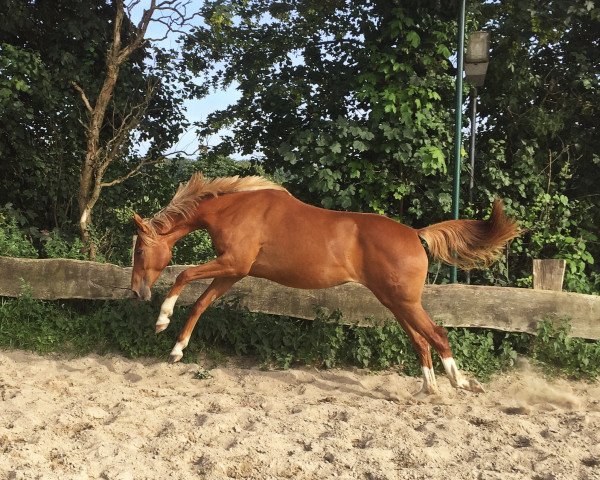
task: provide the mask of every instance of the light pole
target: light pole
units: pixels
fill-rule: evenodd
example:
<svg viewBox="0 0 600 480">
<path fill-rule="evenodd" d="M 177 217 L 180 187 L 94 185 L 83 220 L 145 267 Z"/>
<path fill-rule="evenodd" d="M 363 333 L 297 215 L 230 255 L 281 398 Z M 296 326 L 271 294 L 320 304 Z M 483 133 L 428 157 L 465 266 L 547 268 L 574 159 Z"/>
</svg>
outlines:
<svg viewBox="0 0 600 480">
<path fill-rule="evenodd" d="M 466 80 L 476 86 L 483 84 L 489 61 L 489 33 L 480 31 L 471 33 L 467 50 L 466 62 L 463 61 L 464 45 L 465 5 L 467 0 L 461 0 L 458 22 L 458 39 L 455 114 L 454 174 L 453 183 L 452 206 L 453 219 L 459 219 L 460 190 L 461 160 L 462 132 L 462 106 L 463 64 L 466 72 Z M 473 102 L 472 113 L 471 160 L 470 196 L 472 191 L 474 159 L 474 149 L 475 145 L 473 132 L 474 120 L 476 113 L 476 106 Z M 452 265 L 450 283 L 457 283 L 457 267 Z M 471 98 L 476 102 L 476 90 L 471 89 Z"/>
<path fill-rule="evenodd" d="M 469 151 L 470 163 L 469 202 L 472 203 L 473 199 L 474 176 L 475 164 L 475 146 L 477 127 L 477 87 L 483 87 L 489 61 L 489 32 L 477 31 L 471 33 L 467 47 L 464 66 L 466 76 L 465 80 L 471 84 L 470 99 L 471 97 L 471 122 L 470 147 Z M 466 279 L 468 285 L 470 282 L 470 272 L 467 272 Z"/>
<path fill-rule="evenodd" d="M 466 0 L 462 0 L 460 4 L 458 22 L 458 28 L 457 39 L 458 43 L 457 58 L 457 72 L 455 90 L 455 121 L 454 166 L 453 191 L 452 200 L 452 209 L 453 219 L 457 220 L 459 216 L 460 185 L 461 163 L 462 125 L 462 113 L 463 65 L 464 43 Z M 450 283 L 457 283 L 457 270 L 456 266 L 452 266 Z"/>
</svg>

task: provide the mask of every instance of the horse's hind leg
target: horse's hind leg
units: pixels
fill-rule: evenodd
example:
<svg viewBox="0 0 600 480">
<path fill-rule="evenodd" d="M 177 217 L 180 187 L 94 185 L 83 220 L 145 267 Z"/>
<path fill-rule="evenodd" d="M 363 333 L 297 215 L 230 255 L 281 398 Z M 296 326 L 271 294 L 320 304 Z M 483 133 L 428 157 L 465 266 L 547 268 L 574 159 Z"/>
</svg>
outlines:
<svg viewBox="0 0 600 480">
<path fill-rule="evenodd" d="M 426 338 L 413 327 L 412 316 L 406 309 L 401 307 L 395 299 L 401 294 L 393 288 L 386 288 L 380 289 L 371 287 L 371 290 L 383 305 L 390 309 L 408 336 L 420 362 L 423 376 L 423 381 L 422 388 L 414 395 L 419 396 L 437 393 L 438 388 L 435 376 L 431 354 L 430 344 Z"/>
<path fill-rule="evenodd" d="M 452 355 L 446 330 L 442 327 L 435 324 L 419 302 L 401 304 L 397 306 L 392 310 L 397 316 L 402 318 L 413 329 L 426 339 L 429 344 L 434 347 L 440 356 L 447 375 L 451 383 L 455 388 L 459 388 L 475 392 L 483 393 L 484 391 L 481 385 L 475 379 L 466 379 L 458 369 Z"/>
<path fill-rule="evenodd" d="M 229 290 L 229 288 L 243 277 L 223 277 L 221 278 L 215 278 L 206 290 L 198 299 L 194 305 L 190 314 L 184 326 L 170 355 L 171 362 L 178 362 L 183 356 L 183 349 L 187 347 L 190 338 L 194 328 L 200 316 L 208 307 L 211 303 Z"/>
<path fill-rule="evenodd" d="M 430 346 L 426 339 L 412 328 L 400 315 L 397 319 L 407 334 L 417 354 L 421 365 L 423 377 L 423 384 L 421 390 L 414 395 L 419 396 L 437 393 L 438 388 L 433 368 L 433 364 L 431 355 Z"/>
</svg>

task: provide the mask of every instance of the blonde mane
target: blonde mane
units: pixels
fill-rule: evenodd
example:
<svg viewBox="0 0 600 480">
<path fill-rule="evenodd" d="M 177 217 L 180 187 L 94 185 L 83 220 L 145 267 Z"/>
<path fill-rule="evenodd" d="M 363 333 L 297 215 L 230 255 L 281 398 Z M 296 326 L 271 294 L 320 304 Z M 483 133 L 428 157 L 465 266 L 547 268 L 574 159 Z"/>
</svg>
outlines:
<svg viewBox="0 0 600 480">
<path fill-rule="evenodd" d="M 202 173 L 198 172 L 193 174 L 188 182 L 180 185 L 171 202 L 150 219 L 144 220 L 150 232 L 144 235 L 144 240 L 152 244 L 152 239 L 156 238 L 160 231 L 168 231 L 172 228 L 175 217 L 181 216 L 187 219 L 192 215 L 193 208 L 201 201 L 207 197 L 214 197 L 230 193 L 252 191 L 268 189 L 287 191 L 285 188 L 260 176 L 241 177 L 237 176 L 216 178 L 212 179 L 206 178 Z"/>
</svg>

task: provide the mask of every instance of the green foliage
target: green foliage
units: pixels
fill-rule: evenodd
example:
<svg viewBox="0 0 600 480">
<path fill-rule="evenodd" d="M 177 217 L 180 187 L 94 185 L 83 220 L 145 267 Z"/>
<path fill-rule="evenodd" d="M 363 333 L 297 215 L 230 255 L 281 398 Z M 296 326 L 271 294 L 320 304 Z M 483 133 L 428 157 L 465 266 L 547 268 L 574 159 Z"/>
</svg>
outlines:
<svg viewBox="0 0 600 480">
<path fill-rule="evenodd" d="M 86 147 L 85 129 L 81 125 L 87 114 L 79 95 L 72 87 L 72 81 L 82 86 L 92 104 L 96 101 L 106 70 L 106 53 L 112 38 L 115 10 L 114 3 L 101 0 L 86 2 L 67 0 L 24 2 L 17 0 L 0 0 L 0 128 L 0 204 L 11 202 L 38 231 L 60 229 L 68 238 L 77 231 L 78 219 L 77 196 L 81 169 Z M 141 143 L 157 156 L 172 145 L 188 125 L 182 112 L 184 97 L 179 93 L 178 75 L 174 66 L 176 55 L 149 46 L 135 53 L 120 69 L 118 82 L 100 134 L 102 145 L 127 118 L 132 107 L 141 104 L 150 82 L 155 86 L 155 92 L 145 115 L 120 152 L 119 164 L 109 168 L 105 180 L 110 181 L 131 170 L 143 153 L 134 145 Z M 136 28 L 127 17 L 123 21 L 122 40 L 127 43 Z M 192 83 L 184 74 L 181 79 Z M 96 225 L 96 233 L 103 229 Z"/>
<path fill-rule="evenodd" d="M 201 134 L 210 136 L 225 126 L 232 132 L 215 150 L 263 155 L 260 160 L 266 171 L 282 173 L 290 190 L 304 199 L 327 207 L 386 213 L 416 227 L 448 218 L 451 203 L 448 153 L 452 148 L 452 118 L 455 74 L 449 61 L 455 41 L 455 11 L 436 2 L 304 2 L 276 7 L 262 1 L 216 1 L 204 3 L 205 24 L 186 40 L 186 64 L 212 87 L 237 85 L 242 97 L 233 105 L 208 117 Z M 479 113 L 482 127 L 478 136 L 474 204 L 461 207 L 464 216 L 484 218 L 494 197 L 505 197 L 509 210 L 528 231 L 512 244 L 508 257 L 490 272 L 472 272 L 474 283 L 525 286 L 531 282 L 531 258 L 565 258 L 569 264 L 564 284 L 568 290 L 594 294 L 600 291 L 600 274 L 592 259 L 600 257 L 598 196 L 600 181 L 598 92 L 598 50 L 592 33 L 600 27 L 600 9 L 591 2 L 576 5 L 566 0 L 552 0 L 547 6 L 528 0 L 521 2 L 470 2 L 467 31 L 484 27 L 492 32 L 492 59 L 484 88 L 480 90 Z M 467 168 L 464 164 L 463 199 L 468 181 Z M 444 282 L 447 274 L 443 268 L 436 280 Z"/>
<path fill-rule="evenodd" d="M 216 258 L 216 253 L 213 247 L 211 238 L 207 231 L 203 230 L 197 230 L 183 238 L 173 249 L 173 264 L 197 264 L 204 263 Z"/>
<path fill-rule="evenodd" d="M 60 231 L 55 229 L 42 237 L 43 249 L 48 258 L 64 258 L 71 259 L 86 260 L 87 258 L 84 252 L 84 247 L 82 242 L 78 237 L 71 240 L 65 239 L 63 235 Z"/>
<path fill-rule="evenodd" d="M 88 257 L 83 254 L 83 244 L 78 237 L 70 237 L 66 235 L 60 229 L 55 229 L 51 232 L 41 231 L 34 227 L 26 228 L 28 222 L 24 215 L 13 209 L 11 204 L 7 204 L 0 212 L 0 256 L 28 258 L 63 258 L 84 260 Z M 104 260 L 103 256 L 99 254 L 98 261 Z"/>
<path fill-rule="evenodd" d="M 82 160 L 84 145 L 84 133 L 79 121 L 85 113 L 78 108 L 77 98 L 69 83 L 98 77 L 104 66 L 99 56 L 100 52 L 92 48 L 106 41 L 109 25 L 104 21 L 112 15 L 112 9 L 104 4 L 95 8 L 68 0 L 53 2 L 21 2 L 13 0 L 0 0 L 0 88 L 0 116 L 4 119 L 0 126 L 0 203 L 10 202 L 40 230 L 63 226 L 70 218 L 74 189 L 78 179 L 78 166 Z"/>
<path fill-rule="evenodd" d="M 511 246 L 508 265 L 489 274 L 476 276 L 486 282 L 526 286 L 531 284 L 531 258 L 562 258 L 567 260 L 565 288 L 583 293 L 600 293 L 600 273 L 594 259 L 600 258 L 598 196 L 600 192 L 600 136 L 594 133 L 600 128 L 600 82 L 597 65 L 600 59 L 593 33 L 600 28 L 600 8 L 590 2 L 575 3 L 563 0 L 553 0 L 542 5 L 532 0 L 518 2 L 487 2 L 474 7 L 474 14 L 491 34 L 493 51 L 485 86 L 481 91 L 479 114 L 485 118 L 485 126 L 478 136 L 478 157 L 476 169 L 476 204 L 483 205 L 500 192 L 507 200 L 509 209 L 528 231 Z"/>
<path fill-rule="evenodd" d="M 452 146 L 454 83 L 455 3 L 377 0 L 369 2 L 335 1 L 282 2 L 211 0 L 202 4 L 203 25 L 182 40 L 185 65 L 177 63 L 181 52 L 148 46 L 123 67 L 108 119 L 117 126 L 130 105 L 138 103 L 149 81 L 160 81 L 147 115 L 127 144 L 121 158 L 107 170 L 106 182 L 124 176 L 139 159 L 138 144 L 148 145 L 151 154 L 162 152 L 186 127 L 182 112 L 185 97 L 202 97 L 209 89 L 236 86 L 242 95 L 237 102 L 198 125 L 201 138 L 228 130 L 221 143 L 197 161 L 182 158 L 152 166 L 123 183 L 104 190 L 94 212 L 94 230 L 101 256 L 112 263 L 130 264 L 132 210 L 148 217 L 169 202 L 178 184 L 200 169 L 210 176 L 261 173 L 271 174 L 306 201 L 327 207 L 383 213 L 417 227 L 447 219 L 451 204 L 450 153 Z M 566 258 L 565 288 L 574 292 L 600 293 L 599 246 L 600 209 L 596 208 L 600 194 L 599 55 L 595 35 L 600 23 L 600 8 L 595 3 L 552 0 L 541 8 L 538 1 L 526 0 L 518 2 L 469 2 L 467 32 L 483 27 L 492 33 L 492 58 L 478 107 L 480 117 L 473 205 L 461 205 L 461 216 L 484 218 L 494 197 L 505 197 L 508 210 L 527 231 L 512 243 L 506 257 L 489 270 L 470 274 L 473 283 L 530 286 L 532 258 Z M 105 70 L 105 54 L 111 35 L 114 5 L 109 2 L 31 2 L 0 0 L 0 200 L 0 204 L 12 203 L 17 223 L 3 228 L 2 247 L 19 255 L 35 255 L 22 243 L 15 228 L 44 256 L 79 257 L 79 246 L 70 242 L 77 230 L 76 194 L 86 138 L 80 124 L 86 113 L 71 80 L 83 85 L 93 103 Z M 178 243 L 174 259 L 180 263 L 198 263 L 214 256 L 206 234 L 199 233 Z M 258 154 L 252 164 L 230 161 L 228 153 Z M 448 269 L 432 266 L 430 280 L 446 282 Z M 125 18 L 124 41 L 134 32 L 134 25 Z M 103 126 L 102 141 L 111 134 L 112 125 Z M 464 165 L 463 199 L 469 177 Z"/>
<path fill-rule="evenodd" d="M 130 357 L 149 356 L 164 356 L 170 349 L 176 340 L 176 329 L 163 336 L 154 335 L 152 318 L 159 307 L 157 303 L 151 304 L 136 302 L 82 302 L 78 301 L 60 302 L 38 301 L 25 294 L 17 299 L 2 299 L 0 305 L 0 346 L 32 350 L 42 353 L 56 351 L 69 354 L 82 355 L 92 352 L 104 353 L 111 352 L 118 352 Z M 181 328 L 181 318 L 175 318 L 175 328 Z"/>
<path fill-rule="evenodd" d="M 416 376 L 421 375 L 421 369 L 409 339 L 397 322 L 390 321 L 381 327 L 350 327 L 347 340 L 348 356 L 348 362 L 366 368 L 378 370 L 397 366 L 404 374 Z"/>
<path fill-rule="evenodd" d="M 342 361 L 343 355 L 342 351 L 345 335 L 343 326 L 322 321 L 310 322 L 292 318 L 263 315 L 246 312 L 242 313 L 233 310 L 219 309 L 204 317 L 197 334 L 199 338 L 210 345 L 219 344 L 229 346 L 237 354 L 255 354 L 265 366 L 275 365 L 281 368 L 289 368 L 292 364 L 300 362 L 332 367 L 337 365 Z"/>
<path fill-rule="evenodd" d="M 16 218 L 11 213 L 8 209 L 5 211 L 0 211 L 0 256 L 31 258 L 38 258 L 38 253 L 31 241 L 24 233 L 21 229 Z"/>
<path fill-rule="evenodd" d="M 485 381 L 489 380 L 493 374 L 512 366 L 517 357 L 517 351 L 512 343 L 513 337 L 509 334 L 500 334 L 491 330 L 481 331 L 460 328 L 462 329 L 449 329 L 449 340 L 457 363 L 464 369 L 474 374 L 478 378 Z"/>
<path fill-rule="evenodd" d="M 421 369 L 408 338 L 398 324 L 393 322 L 375 328 L 339 324 L 339 314 L 320 315 L 313 321 L 238 311 L 228 308 L 210 308 L 203 316 L 185 353 L 184 361 L 196 361 L 200 352 L 220 363 L 226 358 L 222 352 L 256 356 L 265 367 L 285 369 L 298 364 L 308 364 L 326 368 L 349 365 L 376 370 L 395 368 L 407 375 L 420 376 Z M 26 292 L 18 299 L 0 299 L 0 347 L 28 349 L 42 353 L 59 352 L 76 355 L 115 352 L 130 357 L 167 357 L 186 318 L 188 308 L 176 307 L 170 327 L 158 336 L 154 332 L 154 319 L 161 303 L 155 296 L 153 302 L 56 302 L 33 300 Z M 549 370 L 578 378 L 596 379 L 600 373 L 600 343 L 568 337 L 568 325 L 555 326 L 550 322 L 541 322 L 537 336 L 487 330 L 449 329 L 450 344 L 460 368 L 487 382 L 494 373 L 513 367 L 517 354 L 529 355 Z M 434 354 L 436 370 L 443 372 L 439 358 Z"/>
<path fill-rule="evenodd" d="M 570 326 L 567 321 L 556 323 L 546 321 L 539 324 L 538 334 L 533 343 L 531 350 L 531 354 L 534 359 L 545 364 L 555 371 L 563 372 L 572 377 L 594 379 L 600 375 L 600 341 L 588 341 L 583 339 L 570 337 Z"/>
<path fill-rule="evenodd" d="M 311 0 L 275 8 L 270 2 L 205 1 L 202 11 L 206 23 L 186 40 L 186 64 L 204 79 L 207 86 L 227 86 L 236 81 L 242 96 L 233 106 L 211 115 L 202 126 L 202 135 L 210 136 L 226 125 L 233 133 L 215 148 L 219 152 L 261 153 L 260 164 L 270 173 L 283 173 L 291 190 L 305 199 L 326 207 L 379 212 L 418 221 L 426 211 L 440 219 L 450 206 L 448 202 L 439 203 L 439 197 L 450 197 L 446 152 L 451 150 L 453 82 L 449 58 L 455 37 L 453 15 L 433 2 L 404 2 L 402 7 L 393 2 L 319 2 Z M 424 197 L 421 190 L 426 183 L 429 193 Z"/>
<path fill-rule="evenodd" d="M 201 370 L 196 373 L 193 378 L 199 380 L 204 380 L 212 378 L 212 376 L 209 371 L 205 370 Z"/>
</svg>

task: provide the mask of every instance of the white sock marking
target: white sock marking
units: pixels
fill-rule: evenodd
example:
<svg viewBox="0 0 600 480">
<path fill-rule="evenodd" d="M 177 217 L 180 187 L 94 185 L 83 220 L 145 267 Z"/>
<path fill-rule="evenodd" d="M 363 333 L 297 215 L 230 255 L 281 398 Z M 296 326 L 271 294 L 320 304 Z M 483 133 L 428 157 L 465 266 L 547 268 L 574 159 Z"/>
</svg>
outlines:
<svg viewBox="0 0 600 480">
<path fill-rule="evenodd" d="M 160 313 L 157 321 L 155 325 L 164 325 L 170 323 L 170 317 L 173 313 L 174 307 L 178 297 L 177 295 L 170 297 L 166 298 L 161 307 Z"/>
<path fill-rule="evenodd" d="M 423 378 L 423 384 L 421 392 L 428 394 L 437 392 L 437 383 L 433 369 L 422 366 Z"/>
<path fill-rule="evenodd" d="M 449 378 L 452 385 L 457 388 L 463 388 L 470 389 L 470 385 L 468 381 L 462 375 L 458 369 L 453 357 L 449 357 L 447 358 L 443 358 L 442 360 L 446 373 Z"/>
<path fill-rule="evenodd" d="M 183 354 L 183 349 L 186 348 L 189 342 L 189 338 L 188 338 L 181 341 L 178 341 L 175 345 L 171 352 L 171 356 L 182 356 Z"/>
</svg>

